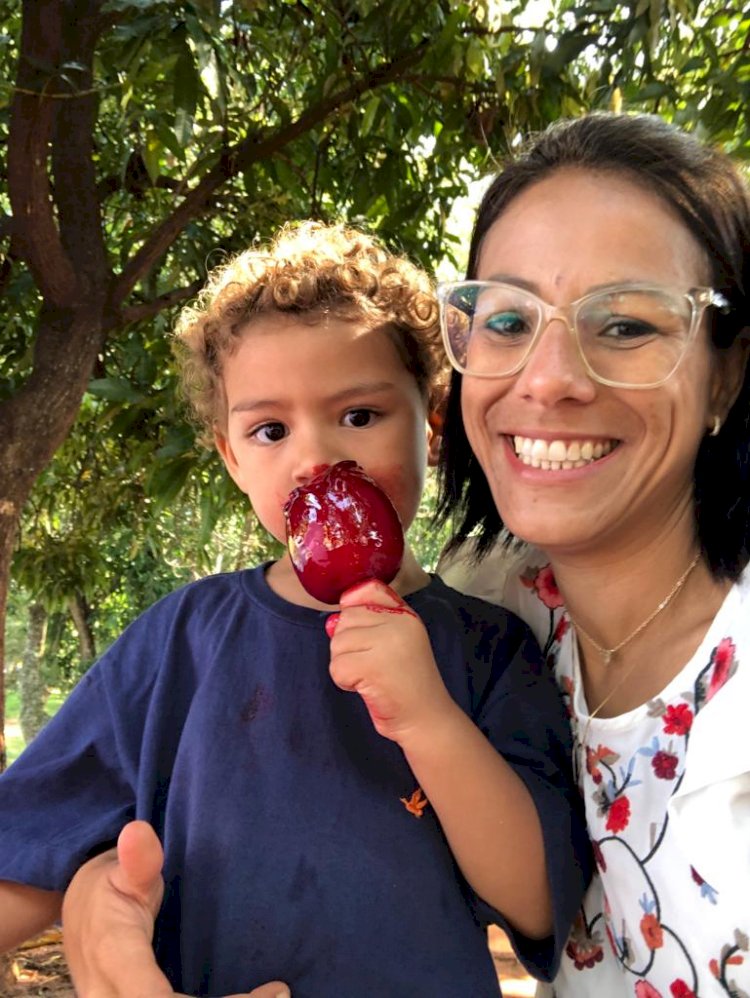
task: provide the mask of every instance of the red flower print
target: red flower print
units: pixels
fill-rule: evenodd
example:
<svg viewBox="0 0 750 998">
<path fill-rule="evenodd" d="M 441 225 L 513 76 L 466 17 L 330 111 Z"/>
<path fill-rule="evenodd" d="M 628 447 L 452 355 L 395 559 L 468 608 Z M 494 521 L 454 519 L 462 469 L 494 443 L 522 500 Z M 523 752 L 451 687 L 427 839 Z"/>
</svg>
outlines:
<svg viewBox="0 0 750 998">
<path fill-rule="evenodd" d="M 685 703 L 674 705 L 668 705 L 663 716 L 664 731 L 668 734 L 687 735 L 691 728 L 693 719 L 693 713 L 689 706 Z"/>
<path fill-rule="evenodd" d="M 578 940 L 570 939 L 566 947 L 566 954 L 574 963 L 576 970 L 590 969 L 594 967 L 596 963 L 601 962 L 603 958 L 603 950 L 600 944 L 587 940 Z"/>
<path fill-rule="evenodd" d="M 627 827 L 630 816 L 630 804 L 629 799 L 625 796 L 620 796 L 611 802 L 609 809 L 606 824 L 607 830 L 616 833 L 623 830 Z"/>
<path fill-rule="evenodd" d="M 670 986 L 670 991 L 673 997 L 674 998 L 696 998 L 695 992 L 688 986 L 684 980 L 680 979 L 675 979 Z"/>
<path fill-rule="evenodd" d="M 586 761 L 586 768 L 593 781 L 597 785 L 601 783 L 602 779 L 601 771 L 598 766 L 599 758 L 595 752 L 587 746 L 585 749 Z"/>
<path fill-rule="evenodd" d="M 532 574 L 534 570 L 527 570 L 521 577 L 521 581 L 527 588 L 532 589 L 543 604 L 550 609 L 557 609 L 563 605 L 562 597 L 558 589 L 551 566 L 549 564 L 537 570 L 536 574 Z"/>
<path fill-rule="evenodd" d="M 658 990 L 645 980 L 640 980 L 635 985 L 635 992 L 636 998 L 662 998 L 662 994 Z"/>
<path fill-rule="evenodd" d="M 577 970 L 590 969 L 603 960 L 603 951 L 600 934 L 596 932 L 589 932 L 580 912 L 575 917 L 568 942 L 566 946 L 566 954 L 573 962 Z"/>
<path fill-rule="evenodd" d="M 599 765 L 600 761 L 611 767 L 619 758 L 619 755 L 606 746 L 599 744 L 596 750 L 593 750 L 586 745 L 586 768 L 594 783 L 598 785 L 602 780 L 602 775 Z"/>
<path fill-rule="evenodd" d="M 663 930 L 656 916 L 651 913 L 647 913 L 642 918 L 640 924 L 640 929 L 647 946 L 651 950 L 660 949 L 663 945 Z"/>
<path fill-rule="evenodd" d="M 716 694 L 733 674 L 737 665 L 735 657 L 736 647 L 733 641 L 729 638 L 723 638 L 714 650 L 711 660 L 713 667 L 706 696 L 706 703 Z"/>
<path fill-rule="evenodd" d="M 652 767 L 657 778 L 668 780 L 675 778 L 676 767 L 679 760 L 676 755 L 663 751 L 657 751 L 652 759 Z"/>
<path fill-rule="evenodd" d="M 713 976 L 718 979 L 720 976 L 720 971 L 718 961 L 715 959 L 711 959 L 709 962 L 709 967 Z"/>
<path fill-rule="evenodd" d="M 570 622 L 566 616 L 561 616 L 557 624 L 553 636 L 553 640 L 559 643 L 570 628 Z"/>
<path fill-rule="evenodd" d="M 606 872 L 607 867 L 604 855 L 598 843 L 593 842 L 592 847 L 595 860 L 597 866 L 602 872 Z"/>
</svg>

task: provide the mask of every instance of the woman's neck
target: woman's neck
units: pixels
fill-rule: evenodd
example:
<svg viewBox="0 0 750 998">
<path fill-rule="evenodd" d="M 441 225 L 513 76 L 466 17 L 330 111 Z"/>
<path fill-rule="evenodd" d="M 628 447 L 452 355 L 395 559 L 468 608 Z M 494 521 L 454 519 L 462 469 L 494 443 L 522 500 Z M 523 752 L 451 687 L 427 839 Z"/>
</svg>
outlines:
<svg viewBox="0 0 750 998">
<path fill-rule="evenodd" d="M 550 558 L 555 577 L 569 613 L 576 626 L 586 698 L 590 712 L 606 700 L 606 708 L 599 711 L 600 716 L 615 716 L 656 696 L 693 656 L 731 585 L 715 581 L 699 552 L 698 542 L 690 535 L 675 534 L 635 548 L 585 557 L 569 554 Z"/>
</svg>

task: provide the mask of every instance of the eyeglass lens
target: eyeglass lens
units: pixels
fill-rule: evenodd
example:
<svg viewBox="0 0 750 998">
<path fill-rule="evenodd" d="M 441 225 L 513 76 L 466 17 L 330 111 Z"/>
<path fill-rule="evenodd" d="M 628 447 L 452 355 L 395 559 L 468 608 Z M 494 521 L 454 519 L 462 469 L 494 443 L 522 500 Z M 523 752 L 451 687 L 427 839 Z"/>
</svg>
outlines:
<svg viewBox="0 0 750 998">
<path fill-rule="evenodd" d="M 656 382 L 668 376 L 678 363 L 690 338 L 693 309 L 688 296 L 659 290 L 621 289 L 588 296 L 568 311 L 567 318 L 574 322 L 581 351 L 591 370 L 596 376 L 610 381 L 635 385 Z M 455 360 L 466 373 L 501 376 L 519 370 L 531 350 L 536 333 L 546 325 L 554 309 L 520 289 L 501 284 L 466 283 L 454 286 L 443 303 L 443 321 Z"/>
</svg>

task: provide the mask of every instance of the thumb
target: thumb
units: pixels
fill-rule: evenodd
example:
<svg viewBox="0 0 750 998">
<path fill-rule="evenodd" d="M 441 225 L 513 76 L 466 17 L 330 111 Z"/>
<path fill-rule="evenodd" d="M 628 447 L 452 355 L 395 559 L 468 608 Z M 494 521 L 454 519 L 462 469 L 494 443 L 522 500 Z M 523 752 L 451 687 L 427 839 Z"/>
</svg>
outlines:
<svg viewBox="0 0 750 998">
<path fill-rule="evenodd" d="M 163 887 L 161 872 L 163 864 L 163 850 L 157 835 L 151 825 L 144 821 L 134 821 L 124 826 L 118 839 L 117 848 L 119 865 L 112 872 L 112 884 L 124 894 L 137 899 L 149 907 L 155 912 L 161 902 Z"/>
<path fill-rule="evenodd" d="M 291 993 L 287 985 L 282 982 L 276 981 L 261 986 L 252 990 L 247 996 L 247 998 L 291 998 Z"/>
</svg>

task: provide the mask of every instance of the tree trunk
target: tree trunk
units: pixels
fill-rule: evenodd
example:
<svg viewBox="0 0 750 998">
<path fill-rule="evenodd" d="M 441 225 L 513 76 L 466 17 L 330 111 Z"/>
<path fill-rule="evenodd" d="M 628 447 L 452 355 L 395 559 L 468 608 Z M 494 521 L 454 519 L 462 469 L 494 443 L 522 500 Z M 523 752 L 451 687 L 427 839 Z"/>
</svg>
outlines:
<svg viewBox="0 0 750 998">
<path fill-rule="evenodd" d="M 83 594 L 77 592 L 68 599 L 68 607 L 78 635 L 82 662 L 87 663 L 93 661 L 96 656 L 95 642 L 89 621 L 90 614 L 89 607 Z"/>
<path fill-rule="evenodd" d="M 13 505 L 9 501 L 0 499 L 0 772 L 3 772 L 7 764 L 7 757 L 5 739 L 5 677 L 4 673 L 5 651 L 5 628 L 11 557 L 15 540 L 16 526 L 17 519 Z"/>
<path fill-rule="evenodd" d="M 42 728 L 48 719 L 45 710 L 47 691 L 43 676 L 42 661 L 46 636 L 47 611 L 41 603 L 35 601 L 30 604 L 28 613 L 29 623 L 25 647 L 22 659 L 19 681 L 20 705 L 20 724 L 24 740 L 27 745 Z"/>
<path fill-rule="evenodd" d="M 0 772 L 4 771 L 7 764 L 7 757 L 4 732 L 5 728 L 5 691 L 4 672 L 5 626 L 7 601 L 10 573 L 10 563 L 16 535 L 17 514 L 14 506 L 9 500 L 0 498 Z M 8 994 L 16 983 L 12 970 L 11 955 L 0 955 L 0 994 Z"/>
</svg>

